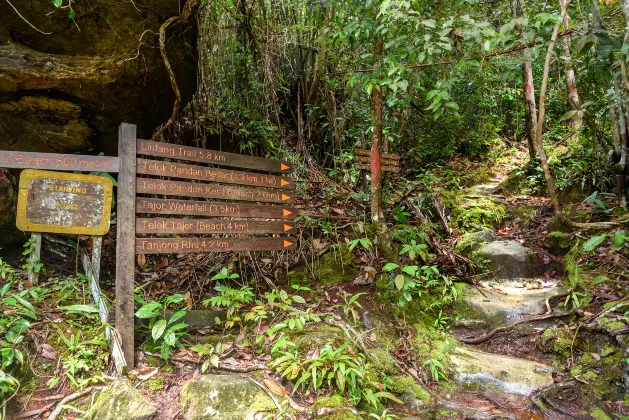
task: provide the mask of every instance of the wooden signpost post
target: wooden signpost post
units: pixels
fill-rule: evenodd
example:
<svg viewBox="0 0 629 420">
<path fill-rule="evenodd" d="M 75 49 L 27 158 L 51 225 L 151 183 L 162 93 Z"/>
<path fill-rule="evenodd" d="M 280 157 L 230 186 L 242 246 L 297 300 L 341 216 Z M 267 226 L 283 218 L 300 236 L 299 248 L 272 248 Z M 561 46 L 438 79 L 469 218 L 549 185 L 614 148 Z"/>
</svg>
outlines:
<svg viewBox="0 0 629 420">
<path fill-rule="evenodd" d="M 39 169 L 23 171 L 20 180 L 17 226 L 24 231 L 92 235 L 94 247 L 91 259 L 83 249 L 82 262 L 90 282 L 91 291 L 102 321 L 106 326 L 106 334 L 117 370 L 121 374 L 134 365 L 134 296 L 135 258 L 136 254 L 199 253 L 240 251 L 282 251 L 296 249 L 296 240 L 288 236 L 297 230 L 293 221 L 298 211 L 290 205 L 294 199 L 294 182 L 286 176 L 293 171 L 293 165 L 283 161 L 137 139 L 135 125 L 122 123 L 119 129 L 119 157 L 110 157 L 0 151 L 0 167 L 20 169 Z M 105 177 L 42 171 L 90 171 L 118 173 L 117 204 L 116 292 L 115 329 L 108 325 L 108 310 L 99 286 L 100 260 L 102 237 L 108 230 L 112 197 L 112 182 Z M 34 258 L 38 258 L 41 238 L 36 232 Z M 173 217 L 148 217 L 155 214 Z M 153 159 L 138 158 L 139 154 Z"/>
<path fill-rule="evenodd" d="M 298 211 L 290 205 L 294 199 L 294 182 L 284 175 L 293 172 L 293 165 L 283 161 L 145 140 L 136 139 L 135 126 L 123 123 L 120 128 L 119 147 L 120 170 L 118 194 L 116 299 L 115 322 L 122 339 L 122 346 L 127 364 L 133 367 L 134 351 L 133 343 L 134 329 L 134 288 L 135 256 L 139 254 L 171 254 L 251 251 L 282 251 L 296 249 L 296 240 L 288 236 L 295 231 L 294 219 Z M 149 215 L 173 216 L 155 218 Z"/>
</svg>

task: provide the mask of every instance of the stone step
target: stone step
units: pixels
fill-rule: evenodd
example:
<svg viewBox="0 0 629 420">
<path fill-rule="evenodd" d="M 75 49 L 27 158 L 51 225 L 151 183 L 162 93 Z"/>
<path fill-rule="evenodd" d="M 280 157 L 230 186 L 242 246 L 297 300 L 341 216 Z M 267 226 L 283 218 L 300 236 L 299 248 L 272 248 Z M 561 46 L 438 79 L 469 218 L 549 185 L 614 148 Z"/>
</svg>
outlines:
<svg viewBox="0 0 629 420">
<path fill-rule="evenodd" d="M 514 240 L 497 240 L 484 245 L 476 252 L 476 256 L 487 261 L 489 266 L 493 273 L 493 277 L 500 279 L 533 278 L 540 277 L 543 273 L 552 268 L 542 263 L 536 252 L 528 248 L 523 246 L 518 242 Z"/>
<path fill-rule="evenodd" d="M 553 383 L 552 370 L 551 366 L 528 360 L 515 357 L 484 352 L 467 346 L 458 346 L 452 351 L 450 359 L 455 375 L 456 381 L 467 390 L 481 391 L 502 396 L 526 396 L 538 389 L 545 388 Z"/>
<path fill-rule="evenodd" d="M 466 322 L 473 325 L 479 321 L 484 321 L 486 325 L 496 325 L 517 320 L 532 315 L 538 315 L 546 312 L 546 298 L 564 293 L 564 289 L 559 286 L 556 281 L 549 281 L 542 279 L 525 279 L 523 280 L 511 280 L 502 282 L 492 281 L 479 282 L 478 287 L 468 285 L 464 286 L 462 303 L 466 307 L 459 323 L 464 327 Z"/>
</svg>

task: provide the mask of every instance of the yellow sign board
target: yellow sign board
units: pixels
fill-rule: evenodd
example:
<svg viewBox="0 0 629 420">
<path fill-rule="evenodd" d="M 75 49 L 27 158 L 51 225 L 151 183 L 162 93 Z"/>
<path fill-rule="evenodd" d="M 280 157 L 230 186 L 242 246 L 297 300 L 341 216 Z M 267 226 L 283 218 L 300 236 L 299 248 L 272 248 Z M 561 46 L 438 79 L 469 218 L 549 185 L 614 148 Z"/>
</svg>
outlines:
<svg viewBox="0 0 629 420">
<path fill-rule="evenodd" d="M 22 231 L 93 235 L 101 236 L 108 232 L 113 191 L 113 185 L 110 179 L 100 176 L 65 173 L 27 169 L 22 172 L 20 177 L 16 226 Z"/>
</svg>

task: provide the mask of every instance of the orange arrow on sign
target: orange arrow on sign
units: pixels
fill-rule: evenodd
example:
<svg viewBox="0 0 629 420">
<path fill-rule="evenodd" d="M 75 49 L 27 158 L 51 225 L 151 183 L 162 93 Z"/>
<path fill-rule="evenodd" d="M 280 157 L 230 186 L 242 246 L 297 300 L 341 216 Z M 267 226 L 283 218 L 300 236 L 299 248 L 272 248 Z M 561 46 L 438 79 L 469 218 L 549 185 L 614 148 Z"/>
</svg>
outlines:
<svg viewBox="0 0 629 420">
<path fill-rule="evenodd" d="M 284 232 L 288 231 L 292 229 L 293 229 L 293 227 L 289 225 L 284 224 Z"/>
<path fill-rule="evenodd" d="M 282 179 L 280 181 L 280 185 L 282 186 L 289 185 L 290 183 L 289 181 Z"/>
<path fill-rule="evenodd" d="M 282 201 L 288 200 L 292 198 L 288 195 L 282 193 L 281 195 Z"/>
<path fill-rule="evenodd" d="M 289 241 L 285 240 L 284 239 L 283 244 L 285 248 L 290 246 L 294 244 L 293 243 Z"/>
<path fill-rule="evenodd" d="M 288 210 L 284 209 L 283 210 L 283 216 L 287 216 L 292 214 L 292 212 Z"/>
<path fill-rule="evenodd" d="M 280 163 L 280 168 L 282 171 L 285 170 L 290 169 L 290 166 L 287 165 L 283 163 Z"/>
</svg>

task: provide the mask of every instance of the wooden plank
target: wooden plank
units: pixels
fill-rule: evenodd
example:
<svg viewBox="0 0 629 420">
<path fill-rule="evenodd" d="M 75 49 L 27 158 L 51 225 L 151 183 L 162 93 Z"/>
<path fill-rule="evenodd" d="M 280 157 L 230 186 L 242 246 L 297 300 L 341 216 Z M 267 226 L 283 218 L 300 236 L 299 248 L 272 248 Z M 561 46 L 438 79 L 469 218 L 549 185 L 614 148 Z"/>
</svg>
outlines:
<svg viewBox="0 0 629 420">
<path fill-rule="evenodd" d="M 51 153 L 23 152 L 0 150 L 0 167 L 6 168 L 27 169 L 35 169 L 65 171 L 84 171 L 91 172 L 93 171 L 115 173 L 119 171 L 119 159 L 115 157 L 63 154 Z"/>
<path fill-rule="evenodd" d="M 124 356 L 118 332 L 110 326 L 115 321 L 108 318 L 110 310 L 107 306 L 99 285 L 99 278 L 97 274 L 100 270 L 91 265 L 89 257 L 85 249 L 81 249 L 81 255 L 84 271 L 87 273 L 93 272 L 89 279 L 91 292 L 95 305 L 98 309 L 101 322 L 105 327 L 105 336 L 108 343 L 113 361 L 117 372 L 119 376 L 124 376 L 127 372 L 127 365 Z M 98 257 L 98 263 L 100 266 L 100 248 L 98 254 L 92 253 L 92 262 Z M 101 243 L 102 243 L 102 237 L 98 237 Z M 94 244 L 95 251 L 97 244 Z"/>
<path fill-rule="evenodd" d="M 39 273 L 34 271 L 34 266 L 40 263 L 41 251 L 41 244 L 42 238 L 41 234 L 37 233 L 33 233 L 30 238 L 34 238 L 35 246 L 31 252 L 29 256 L 29 260 L 28 281 L 34 285 L 38 284 L 38 277 Z"/>
<path fill-rule="evenodd" d="M 393 172 L 397 173 L 400 172 L 400 168 L 398 167 L 386 166 L 382 166 L 381 169 L 384 172 Z M 357 163 L 356 162 L 355 167 L 359 169 L 370 170 L 372 170 L 371 169 L 370 165 Z"/>
<path fill-rule="evenodd" d="M 134 290 L 135 268 L 135 215 L 136 173 L 136 126 L 124 123 L 119 126 L 119 146 L 120 170 L 118 180 L 117 215 L 116 286 L 116 319 L 115 326 L 121 338 L 124 357 L 129 368 L 134 368 Z"/>
<path fill-rule="evenodd" d="M 281 234 L 292 233 L 295 229 L 295 223 L 284 221 L 230 220 L 232 219 L 192 219 L 170 218 L 138 218 L 136 221 L 136 234 L 248 234 Z"/>
<path fill-rule="evenodd" d="M 290 179 L 285 177 L 272 175 L 215 168 L 206 166 L 191 165 L 172 162 L 160 161 L 144 159 L 139 158 L 137 161 L 137 173 L 144 175 L 152 175 L 168 177 L 225 183 L 273 188 L 294 189 L 294 182 Z"/>
<path fill-rule="evenodd" d="M 110 230 L 110 215 L 113 192 L 113 186 L 110 179 L 99 176 L 64 173 L 28 169 L 21 172 L 19 189 L 16 226 L 22 231 L 77 234 L 103 235 Z"/>
<path fill-rule="evenodd" d="M 371 150 L 365 149 L 354 149 L 354 154 L 357 155 L 366 156 L 370 156 L 371 154 Z M 399 155 L 395 154 L 387 153 L 381 153 L 381 158 L 387 159 L 398 160 L 400 159 Z"/>
<path fill-rule="evenodd" d="M 143 155 L 199 162 L 221 166 L 226 166 L 239 168 L 282 173 L 291 173 L 293 170 L 293 164 L 283 161 L 244 155 L 224 152 L 165 143 L 146 140 L 138 139 L 137 144 L 137 153 Z"/>
<path fill-rule="evenodd" d="M 381 161 L 382 165 L 389 166 L 399 166 L 399 162 L 398 160 L 386 159 L 382 159 Z M 357 162 L 370 164 L 371 157 L 358 156 L 354 156 L 354 161 Z"/>
<path fill-rule="evenodd" d="M 221 217 L 257 218 L 270 219 L 280 219 L 293 220 L 297 215 L 297 209 L 285 206 L 257 205 L 219 202 L 181 200 L 174 200 L 139 197 L 136 200 L 136 212 L 139 214 L 158 214 Z"/>
<path fill-rule="evenodd" d="M 196 310 L 188 310 L 185 315 L 181 318 L 179 322 L 184 322 L 190 326 L 212 326 L 217 325 L 217 318 L 222 322 L 227 319 L 227 311 L 203 310 Z M 148 325 L 151 320 L 144 318 L 136 318 L 135 323 L 138 325 Z M 165 318 L 169 320 L 176 311 L 167 309 Z M 112 323 L 115 318 L 115 310 L 111 309 L 109 312 L 109 319 Z M 233 337 L 232 339 L 227 341 L 233 341 Z"/>
<path fill-rule="evenodd" d="M 173 196 L 197 198 L 220 199 L 259 202 L 282 203 L 289 203 L 293 201 L 293 192 L 274 189 L 227 185 L 212 183 L 200 183 L 144 178 L 137 178 L 137 183 L 136 192 L 139 194 L 149 194 Z"/>
<path fill-rule="evenodd" d="M 271 251 L 292 250 L 296 248 L 296 243 L 295 239 L 288 237 L 258 238 L 253 237 L 243 238 L 230 238 L 209 237 L 205 238 L 136 238 L 136 254 L 156 254 L 171 253 L 175 254 L 184 253 L 204 253 L 238 251 Z"/>
</svg>

